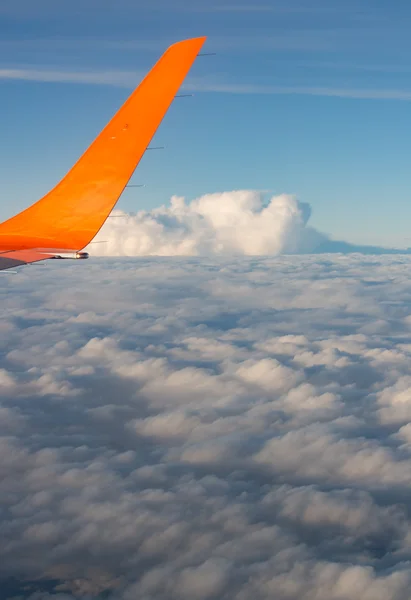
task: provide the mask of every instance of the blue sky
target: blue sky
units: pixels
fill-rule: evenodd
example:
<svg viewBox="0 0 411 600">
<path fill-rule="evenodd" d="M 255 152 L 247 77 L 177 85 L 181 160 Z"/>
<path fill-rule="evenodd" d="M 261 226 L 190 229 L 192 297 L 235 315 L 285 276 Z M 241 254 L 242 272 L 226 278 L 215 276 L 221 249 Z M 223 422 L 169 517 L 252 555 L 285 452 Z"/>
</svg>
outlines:
<svg viewBox="0 0 411 600">
<path fill-rule="evenodd" d="M 410 40 L 411 8 L 406 2 L 312 0 L 264 0 L 254 3 L 246 0 L 206 1 L 72 0 L 68 3 L 49 0 L 1 0 L 0 13 L 0 219 L 7 218 L 44 194 L 65 173 L 168 45 L 181 38 L 207 34 L 206 51 L 218 54 L 198 59 L 184 87 L 195 97 L 176 100 L 155 137 L 155 144 L 167 146 L 164 151 L 146 153 L 133 179 L 147 187 L 127 190 L 119 202 L 119 208 L 129 211 L 158 206 L 177 193 L 191 199 L 205 193 L 248 188 L 296 194 L 301 201 L 310 203 L 314 212 L 310 224 L 340 240 L 395 246 L 411 246 L 411 81 Z"/>
</svg>

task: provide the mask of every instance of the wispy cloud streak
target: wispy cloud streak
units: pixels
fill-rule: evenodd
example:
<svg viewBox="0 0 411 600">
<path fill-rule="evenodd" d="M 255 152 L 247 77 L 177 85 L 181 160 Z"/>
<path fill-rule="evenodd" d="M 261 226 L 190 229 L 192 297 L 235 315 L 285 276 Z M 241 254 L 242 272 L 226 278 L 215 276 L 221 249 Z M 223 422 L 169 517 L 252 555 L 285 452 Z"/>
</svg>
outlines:
<svg viewBox="0 0 411 600">
<path fill-rule="evenodd" d="M 208 81 L 204 82 L 193 79 L 183 86 L 185 90 L 211 93 L 243 95 L 303 95 L 360 99 L 391 100 L 411 101 L 411 90 L 396 88 L 392 89 L 368 88 L 321 86 L 289 86 L 262 84 Z M 0 80 L 14 80 L 53 83 L 66 83 L 90 85 L 107 85 L 119 87 L 132 88 L 142 79 L 142 73 L 134 71 L 86 71 L 19 68 L 9 69 L 0 69 Z"/>
<path fill-rule="evenodd" d="M 110 85 L 122 87 L 133 87 L 141 79 L 141 75 L 136 72 L 114 71 L 70 71 L 41 69 L 17 68 L 15 69 L 0 69 L 0 80 L 12 80 L 31 81 L 49 83 L 73 83 L 93 85 Z"/>
</svg>

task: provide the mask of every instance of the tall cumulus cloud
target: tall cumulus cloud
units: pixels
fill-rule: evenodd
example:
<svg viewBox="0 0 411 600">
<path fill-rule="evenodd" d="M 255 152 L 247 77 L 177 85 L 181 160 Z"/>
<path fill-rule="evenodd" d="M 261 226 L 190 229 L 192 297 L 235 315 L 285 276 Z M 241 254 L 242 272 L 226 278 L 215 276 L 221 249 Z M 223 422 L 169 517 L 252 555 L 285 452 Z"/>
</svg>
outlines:
<svg viewBox="0 0 411 600">
<path fill-rule="evenodd" d="M 141 211 L 134 215 L 115 210 L 102 229 L 90 248 L 93 255 L 112 256 L 143 256 L 151 255 L 164 256 L 231 255 L 276 255 L 284 253 L 310 252 L 329 238 L 306 225 L 310 215 L 310 205 L 298 201 L 293 196 L 285 195 L 273 196 L 267 204 L 261 193 L 248 189 L 228 192 L 208 194 L 187 203 L 183 197 L 172 196 L 169 207 L 164 205 L 149 211 Z"/>
</svg>

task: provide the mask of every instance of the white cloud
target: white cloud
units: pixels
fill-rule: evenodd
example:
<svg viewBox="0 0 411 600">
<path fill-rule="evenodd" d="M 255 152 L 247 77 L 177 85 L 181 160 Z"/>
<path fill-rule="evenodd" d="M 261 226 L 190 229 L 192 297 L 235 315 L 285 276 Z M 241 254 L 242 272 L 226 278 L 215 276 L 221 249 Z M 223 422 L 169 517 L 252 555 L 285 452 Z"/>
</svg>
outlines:
<svg viewBox="0 0 411 600">
<path fill-rule="evenodd" d="M 201 79 L 192 77 L 183 85 L 182 90 L 189 92 L 198 92 L 241 95 L 280 95 L 330 97 L 364 100 L 384 100 L 407 101 L 411 100 L 411 90 L 399 87 L 395 88 L 373 87 L 348 87 L 333 85 L 322 86 L 257 84 L 245 82 L 225 81 L 220 78 L 211 78 Z M 105 85 L 132 89 L 139 83 L 144 75 L 141 71 L 105 70 L 94 70 L 81 68 L 75 69 L 58 69 L 47 67 L 24 66 L 11 68 L 6 67 L 0 68 L 0 80 L 14 80 L 50 83 L 59 83 L 93 85 Z M 295 41 L 290 45 L 301 45 L 301 39 L 297 35 Z M 127 47 L 127 42 L 123 42 L 124 47 Z M 133 41 L 128 46 L 133 47 Z M 285 44 L 281 41 L 280 46 Z M 121 42 L 117 42 L 120 47 Z"/>
<path fill-rule="evenodd" d="M 247 190 L 234 190 L 230 192 L 210 193 L 188 202 L 182 197 L 173 196 L 168 205 L 131 214 L 115 209 L 87 250 L 95 256 L 167 256 L 246 255 L 250 256 L 277 255 L 287 253 L 340 253 L 387 254 L 411 253 L 410 249 L 387 248 L 379 246 L 360 245 L 331 239 L 325 234 L 308 225 L 311 214 L 311 205 L 298 201 L 294 196 L 283 194 L 267 199 L 265 191 Z M 372 326 L 385 327 L 384 322 L 379 322 Z M 322 292 L 319 284 L 318 289 L 320 303 Z"/>
<path fill-rule="evenodd" d="M 64 70 L 46 69 L 26 67 L 27 68 L 4 68 L 0 69 L 0 80 L 11 80 L 38 81 L 46 83 L 67 83 L 95 85 L 110 85 L 122 87 L 135 87 L 141 79 L 138 72 L 110 71 Z"/>
<path fill-rule="evenodd" d="M 94 255 L 117 256 L 142 256 L 146 255 L 167 256 L 194 256 L 208 254 L 276 255 L 285 252 L 310 251 L 327 237 L 306 226 L 310 211 L 308 205 L 298 202 L 294 197 L 286 195 L 274 196 L 266 205 L 261 193 L 249 190 L 240 190 L 229 192 L 207 194 L 188 203 L 181 197 L 172 197 L 170 205 L 157 208 L 150 211 L 140 211 L 134 217 L 116 209 L 95 239 L 99 243 L 90 245 L 89 249 Z"/>
<path fill-rule="evenodd" d="M 229 600 L 359 600 L 408 600 L 411 581 L 411 522 L 407 506 L 411 477 L 410 410 L 410 257 L 321 256 L 95 259 L 86 262 L 52 261 L 42 268 L 34 266 L 3 277 L 0 298 L 7 327 L 2 326 L 0 376 L 0 576 L 3 598 L 47 599 L 174 600 L 185 598 Z M 255 195 L 248 193 L 241 210 L 253 215 Z M 230 218 L 221 214 L 218 229 Z"/>
</svg>

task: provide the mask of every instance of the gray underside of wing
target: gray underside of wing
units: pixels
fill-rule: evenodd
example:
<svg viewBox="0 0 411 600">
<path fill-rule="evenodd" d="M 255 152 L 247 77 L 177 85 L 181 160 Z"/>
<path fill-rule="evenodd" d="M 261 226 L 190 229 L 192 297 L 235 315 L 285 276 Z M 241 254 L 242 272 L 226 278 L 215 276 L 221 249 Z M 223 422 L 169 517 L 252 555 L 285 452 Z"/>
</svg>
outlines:
<svg viewBox="0 0 411 600">
<path fill-rule="evenodd" d="M 3 270 L 11 269 L 51 258 L 56 255 L 52 251 L 33 249 L 28 249 L 26 250 L 19 250 L 4 252 L 0 253 L 0 271 Z"/>
<path fill-rule="evenodd" d="M 16 259 L 7 257 L 1 257 L 1 254 L 0 256 L 0 270 L 3 270 L 15 268 L 21 266 L 26 265 L 27 263 L 21 260 Z"/>
</svg>

